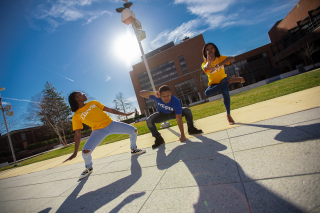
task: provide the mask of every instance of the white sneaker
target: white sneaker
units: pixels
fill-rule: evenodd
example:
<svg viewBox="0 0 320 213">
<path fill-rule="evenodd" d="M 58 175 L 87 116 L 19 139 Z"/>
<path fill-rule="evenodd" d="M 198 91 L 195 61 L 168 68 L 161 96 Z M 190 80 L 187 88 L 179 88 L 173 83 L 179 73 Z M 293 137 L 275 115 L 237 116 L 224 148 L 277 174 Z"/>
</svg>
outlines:
<svg viewBox="0 0 320 213">
<path fill-rule="evenodd" d="M 144 149 L 131 149 L 131 154 L 134 155 L 145 153 L 147 151 Z"/>
<path fill-rule="evenodd" d="M 92 167 L 88 169 L 87 167 L 81 174 L 79 178 L 80 179 L 82 179 L 86 177 L 93 172 L 93 168 Z"/>
</svg>

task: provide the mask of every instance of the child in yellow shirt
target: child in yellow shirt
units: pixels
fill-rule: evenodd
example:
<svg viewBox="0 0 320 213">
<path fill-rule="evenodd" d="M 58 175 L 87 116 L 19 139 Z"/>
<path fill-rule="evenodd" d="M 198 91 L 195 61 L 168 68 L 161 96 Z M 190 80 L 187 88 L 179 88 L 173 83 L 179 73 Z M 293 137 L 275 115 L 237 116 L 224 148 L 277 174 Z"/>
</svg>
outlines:
<svg viewBox="0 0 320 213">
<path fill-rule="evenodd" d="M 111 134 L 130 134 L 131 150 L 131 155 L 141 154 L 147 151 L 142 149 L 137 149 L 136 142 L 138 132 L 136 128 L 130 125 L 112 120 L 106 112 L 120 115 L 129 116 L 133 114 L 134 112 L 126 114 L 118 111 L 114 109 L 109 108 L 103 105 L 97 101 L 91 101 L 84 103 L 88 100 L 85 94 L 81 92 L 75 91 L 69 95 L 69 103 L 73 112 L 75 112 L 72 118 L 72 125 L 75 132 L 75 150 L 73 154 L 66 160 L 64 162 L 71 160 L 76 157 L 79 148 L 81 136 L 81 129 L 83 129 L 82 123 L 86 124 L 92 128 L 92 132 L 89 138 L 85 144 L 82 150 L 82 155 L 85 162 L 85 169 L 80 176 L 79 179 L 86 177 L 93 171 L 92 164 L 92 153 L 95 148 L 101 143 L 104 138 Z"/>
<path fill-rule="evenodd" d="M 234 60 L 234 57 L 222 56 L 219 51 L 215 44 L 211 43 L 207 43 L 203 48 L 202 52 L 204 61 L 201 66 L 203 70 L 207 75 L 209 80 L 208 87 L 205 92 L 205 96 L 211 96 L 217 93 L 221 90 L 222 91 L 223 99 L 227 114 L 227 119 L 230 125 L 234 125 L 234 121 L 230 114 L 230 102 L 229 87 L 229 83 L 239 82 L 244 83 L 244 79 L 241 77 L 232 77 L 228 79 L 224 69 L 224 65 L 228 65 L 232 61 Z"/>
</svg>

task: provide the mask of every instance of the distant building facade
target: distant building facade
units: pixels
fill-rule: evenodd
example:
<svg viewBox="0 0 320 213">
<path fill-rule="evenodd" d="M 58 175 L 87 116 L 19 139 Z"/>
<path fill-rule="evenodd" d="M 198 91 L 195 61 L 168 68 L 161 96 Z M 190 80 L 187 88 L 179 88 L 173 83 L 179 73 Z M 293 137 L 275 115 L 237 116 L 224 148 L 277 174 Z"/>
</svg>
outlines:
<svg viewBox="0 0 320 213">
<path fill-rule="evenodd" d="M 240 76 L 244 78 L 246 82 L 242 85 L 239 83 L 230 85 L 229 88 L 231 90 L 267 79 L 295 69 L 297 64 L 310 65 L 310 60 L 305 57 L 298 57 L 297 53 L 300 49 L 304 48 L 307 43 L 314 43 L 319 45 L 320 31 L 320 4 L 318 0 L 300 0 L 284 19 L 275 23 L 268 33 L 270 38 L 271 43 L 236 56 L 231 65 L 225 66 L 225 71 L 229 78 L 235 76 Z M 192 38 L 186 39 L 176 45 L 171 42 L 151 52 L 146 54 L 147 60 L 156 89 L 163 85 L 169 86 L 174 96 L 178 97 L 182 105 L 187 105 L 207 98 L 204 94 L 208 81 L 207 76 L 201 69 L 201 65 L 203 61 L 202 54 L 202 49 L 205 44 L 202 34 Z M 140 90 L 152 90 L 148 75 L 143 61 L 134 65 L 130 75 L 141 112 L 148 116 L 157 110 L 154 100 L 145 99 L 139 96 Z M 312 55 L 314 62 L 320 62 L 320 50 Z"/>
</svg>

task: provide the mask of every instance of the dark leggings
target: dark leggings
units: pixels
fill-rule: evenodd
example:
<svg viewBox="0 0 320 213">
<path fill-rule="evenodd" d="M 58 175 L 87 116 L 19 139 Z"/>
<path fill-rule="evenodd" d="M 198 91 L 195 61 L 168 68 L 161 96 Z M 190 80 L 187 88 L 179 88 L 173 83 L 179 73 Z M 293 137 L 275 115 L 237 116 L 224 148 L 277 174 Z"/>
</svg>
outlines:
<svg viewBox="0 0 320 213">
<path fill-rule="evenodd" d="M 148 127 L 153 137 L 157 137 L 161 135 L 160 134 L 157 129 L 155 125 L 155 123 L 161 123 L 168 120 L 177 118 L 176 117 L 175 112 L 169 113 L 171 114 L 166 114 L 159 112 L 155 112 L 155 113 L 149 116 L 146 121 Z M 193 124 L 193 118 L 192 113 L 190 109 L 186 107 L 182 107 L 182 117 L 185 117 L 188 126 L 192 126 Z"/>
<path fill-rule="evenodd" d="M 223 102 L 225 106 L 228 115 L 229 113 L 230 115 L 230 102 L 229 87 L 229 83 L 227 78 L 225 78 L 218 84 L 213 84 L 208 87 L 205 92 L 205 95 L 209 97 L 217 93 L 221 90 L 222 92 L 223 98 Z"/>
</svg>

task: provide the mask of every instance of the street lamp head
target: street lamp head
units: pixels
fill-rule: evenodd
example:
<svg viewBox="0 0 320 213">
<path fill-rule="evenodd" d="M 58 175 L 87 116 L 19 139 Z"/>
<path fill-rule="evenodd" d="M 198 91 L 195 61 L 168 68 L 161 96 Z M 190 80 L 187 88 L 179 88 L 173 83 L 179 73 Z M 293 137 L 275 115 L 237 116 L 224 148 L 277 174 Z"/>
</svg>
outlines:
<svg viewBox="0 0 320 213">
<path fill-rule="evenodd" d="M 122 22 L 126 24 L 127 25 L 129 25 L 136 20 L 135 15 L 130 9 L 127 8 L 123 10 L 122 13 Z"/>
<path fill-rule="evenodd" d="M 8 111 L 7 110 L 6 115 L 11 116 L 15 115 L 14 114 L 14 112 L 12 111 Z"/>
<path fill-rule="evenodd" d="M 0 91 L 2 91 L 6 89 L 2 87 L 1 88 L 0 86 Z"/>
<path fill-rule="evenodd" d="M 125 8 L 129 8 L 134 4 L 131 2 L 126 2 L 124 5 Z"/>
<path fill-rule="evenodd" d="M 116 8 L 116 10 L 118 13 L 122 13 L 123 10 L 127 8 L 124 7 L 119 7 L 121 8 Z"/>
<path fill-rule="evenodd" d="M 9 111 L 12 109 L 12 105 L 6 105 L 4 108 Z"/>
</svg>

